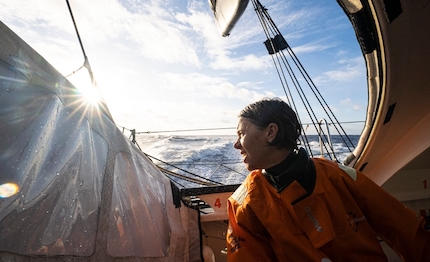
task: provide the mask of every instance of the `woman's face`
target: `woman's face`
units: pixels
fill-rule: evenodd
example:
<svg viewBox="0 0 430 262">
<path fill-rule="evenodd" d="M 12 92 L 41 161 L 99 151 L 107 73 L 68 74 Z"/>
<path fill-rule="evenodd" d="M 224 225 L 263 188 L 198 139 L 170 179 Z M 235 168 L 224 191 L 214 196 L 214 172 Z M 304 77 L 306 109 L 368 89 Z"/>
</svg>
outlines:
<svg viewBox="0 0 430 262">
<path fill-rule="evenodd" d="M 251 121 L 246 118 L 240 117 L 238 123 L 237 130 L 238 140 L 234 143 L 234 148 L 238 149 L 243 157 L 247 168 L 250 171 L 257 169 L 269 168 L 271 166 L 267 166 L 270 162 L 270 151 L 274 147 L 268 146 L 268 131 L 269 127 L 259 131 L 258 127 L 251 123 Z"/>
</svg>

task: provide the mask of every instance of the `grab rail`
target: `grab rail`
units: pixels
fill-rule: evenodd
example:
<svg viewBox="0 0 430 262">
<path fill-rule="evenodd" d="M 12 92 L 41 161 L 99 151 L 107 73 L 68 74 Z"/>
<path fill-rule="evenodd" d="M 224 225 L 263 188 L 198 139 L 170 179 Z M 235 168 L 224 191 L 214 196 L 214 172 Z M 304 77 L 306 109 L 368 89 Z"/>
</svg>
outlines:
<svg viewBox="0 0 430 262">
<path fill-rule="evenodd" d="M 326 119 L 323 118 L 318 121 L 318 130 L 320 146 L 321 157 L 324 157 L 324 154 L 323 143 L 326 143 L 322 140 L 322 136 L 321 127 L 323 121 L 326 126 L 326 129 L 327 135 L 326 135 L 329 148 L 331 149 L 331 153 L 332 159 L 336 159 L 334 151 L 332 144 L 331 137 L 329 129 L 329 126 L 326 120 Z M 326 153 L 329 154 L 329 152 Z"/>
</svg>

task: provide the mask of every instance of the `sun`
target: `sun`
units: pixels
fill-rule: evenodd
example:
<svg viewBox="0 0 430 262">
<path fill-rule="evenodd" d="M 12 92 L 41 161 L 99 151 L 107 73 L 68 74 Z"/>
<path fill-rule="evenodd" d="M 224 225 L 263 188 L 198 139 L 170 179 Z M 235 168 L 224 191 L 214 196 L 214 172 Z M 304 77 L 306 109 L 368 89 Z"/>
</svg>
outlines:
<svg viewBox="0 0 430 262">
<path fill-rule="evenodd" d="M 82 70 L 74 74 L 69 76 L 68 80 L 72 82 L 73 84 L 77 89 L 82 97 L 81 103 L 93 106 L 98 106 L 101 100 L 102 100 L 102 96 L 99 89 L 96 84 L 93 84 L 87 72 Z"/>
<path fill-rule="evenodd" d="M 100 93 L 98 89 L 94 87 L 88 87 L 84 88 L 81 88 L 80 90 L 82 94 L 83 94 L 86 101 L 90 104 L 94 106 L 98 105 L 101 99 L 101 97 Z"/>
</svg>

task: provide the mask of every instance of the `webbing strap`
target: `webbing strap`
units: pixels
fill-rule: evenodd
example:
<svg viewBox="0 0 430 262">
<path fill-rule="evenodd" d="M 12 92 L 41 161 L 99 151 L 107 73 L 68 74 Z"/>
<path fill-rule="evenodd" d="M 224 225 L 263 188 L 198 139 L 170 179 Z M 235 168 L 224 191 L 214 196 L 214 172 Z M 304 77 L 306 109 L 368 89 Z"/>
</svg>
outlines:
<svg viewBox="0 0 430 262">
<path fill-rule="evenodd" d="M 354 181 L 357 181 L 357 171 L 354 169 L 350 167 L 339 164 L 338 163 L 339 168 L 346 172 Z"/>
</svg>

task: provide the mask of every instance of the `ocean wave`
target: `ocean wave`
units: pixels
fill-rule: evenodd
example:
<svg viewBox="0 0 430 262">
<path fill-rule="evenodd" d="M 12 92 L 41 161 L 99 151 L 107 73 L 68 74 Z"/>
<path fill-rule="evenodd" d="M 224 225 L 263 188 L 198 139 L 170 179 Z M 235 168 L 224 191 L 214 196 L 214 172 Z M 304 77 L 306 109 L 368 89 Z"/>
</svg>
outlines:
<svg viewBox="0 0 430 262">
<path fill-rule="evenodd" d="M 238 138 L 235 136 L 184 136 L 174 135 L 170 136 L 152 135 L 143 135 L 139 134 L 136 138 L 137 143 L 144 153 L 153 158 L 154 163 L 168 170 L 190 176 L 194 175 L 224 184 L 240 184 L 248 174 L 239 151 L 232 146 Z M 337 159 L 341 162 L 349 155 L 353 148 L 346 146 L 344 140 L 339 136 L 332 136 L 331 139 L 333 149 L 336 153 Z M 321 156 L 320 142 L 318 136 L 311 135 L 307 137 L 313 156 L 317 157 Z M 174 177 L 170 177 L 174 182 L 183 187 L 197 187 L 201 185 Z M 357 143 L 359 138 L 357 134 L 349 137 L 354 147 Z M 326 152 L 323 156 L 329 158 Z"/>
</svg>

